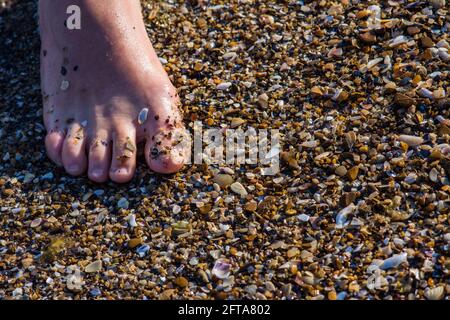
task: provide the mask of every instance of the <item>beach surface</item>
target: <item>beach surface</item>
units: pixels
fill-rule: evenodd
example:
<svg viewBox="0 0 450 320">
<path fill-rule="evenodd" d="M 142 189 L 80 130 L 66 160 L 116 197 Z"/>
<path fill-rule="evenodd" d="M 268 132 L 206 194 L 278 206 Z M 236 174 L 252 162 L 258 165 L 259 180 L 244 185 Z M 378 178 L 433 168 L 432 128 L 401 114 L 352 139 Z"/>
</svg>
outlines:
<svg viewBox="0 0 450 320">
<path fill-rule="evenodd" d="M 136 175 L 130 184 L 92 184 L 86 177 L 72 178 L 46 158 L 39 79 L 39 37 L 36 1 L 4 1 L 0 1 L 0 214 L 0 299 L 382 299 L 449 299 L 450 241 L 450 203 L 449 12 L 444 1 L 378 1 L 332 1 L 141 1 L 150 39 L 179 93 L 187 127 L 192 128 L 196 120 L 207 128 L 276 129 L 281 133 L 280 170 L 276 175 L 263 175 L 259 164 L 236 165 L 194 164 L 174 175 L 162 176 L 149 171 L 141 154 Z"/>
</svg>

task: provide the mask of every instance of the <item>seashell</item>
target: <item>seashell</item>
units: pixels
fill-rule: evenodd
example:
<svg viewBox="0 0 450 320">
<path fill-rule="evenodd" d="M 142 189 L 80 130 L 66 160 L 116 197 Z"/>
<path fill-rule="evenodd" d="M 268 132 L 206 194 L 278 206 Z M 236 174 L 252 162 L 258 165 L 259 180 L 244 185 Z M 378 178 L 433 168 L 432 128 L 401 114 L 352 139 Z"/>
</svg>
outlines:
<svg viewBox="0 0 450 320">
<path fill-rule="evenodd" d="M 310 216 L 306 214 L 301 214 L 297 216 L 298 219 L 303 222 L 308 222 L 310 218 Z"/>
<path fill-rule="evenodd" d="M 84 270 L 87 273 L 93 273 L 101 271 L 102 267 L 102 262 L 101 260 L 97 260 L 87 265 Z"/>
<path fill-rule="evenodd" d="M 425 88 L 420 88 L 418 91 L 418 93 L 422 96 L 426 98 L 433 99 L 434 99 L 433 93 L 429 90 Z"/>
<path fill-rule="evenodd" d="M 233 61 L 237 56 L 237 53 L 235 52 L 229 52 L 227 53 L 226 53 L 221 57 L 225 60 L 229 60 Z"/>
<path fill-rule="evenodd" d="M 407 42 L 408 41 L 407 37 L 406 37 L 402 35 L 398 36 L 392 40 L 391 41 L 389 45 L 389 47 L 393 48 L 394 47 L 398 46 Z"/>
<path fill-rule="evenodd" d="M 301 146 L 307 148 L 316 148 L 319 144 L 320 143 L 316 140 L 311 140 L 313 141 L 307 141 L 302 143 Z"/>
<path fill-rule="evenodd" d="M 445 39 L 441 39 L 436 45 L 437 48 L 445 48 L 450 49 L 450 45 L 449 44 Z"/>
<path fill-rule="evenodd" d="M 429 173 L 429 177 L 432 182 L 438 182 L 438 174 L 439 174 L 437 170 L 434 168 L 432 168 Z"/>
<path fill-rule="evenodd" d="M 408 146 L 413 147 L 418 146 L 424 143 L 424 139 L 420 137 L 416 136 L 408 135 L 400 135 L 398 139 L 398 141 L 400 141 L 406 143 Z"/>
<path fill-rule="evenodd" d="M 145 123 L 148 117 L 149 109 L 147 108 L 143 108 L 140 112 L 138 116 L 138 123 L 141 125 Z"/>
<path fill-rule="evenodd" d="M 346 296 L 347 296 L 347 292 L 343 291 L 339 293 L 336 296 L 336 300 L 345 300 Z"/>
<path fill-rule="evenodd" d="M 30 224 L 31 229 L 32 228 L 36 228 L 37 227 L 42 223 L 42 219 L 40 218 L 36 218 L 38 219 L 34 219 Z"/>
<path fill-rule="evenodd" d="M 383 261 L 381 265 L 379 267 L 380 269 L 385 270 L 398 267 L 401 263 L 407 262 L 407 253 L 403 253 L 399 254 L 396 254 L 389 258 Z"/>
<path fill-rule="evenodd" d="M 351 149 L 357 140 L 357 136 L 355 132 L 354 131 L 350 131 L 346 133 L 345 134 L 345 139 L 347 143 L 347 144 Z"/>
<path fill-rule="evenodd" d="M 268 95 L 265 93 L 264 93 L 259 96 L 258 97 L 258 103 L 259 103 L 261 107 L 266 108 L 268 107 L 268 103 L 269 99 Z"/>
<path fill-rule="evenodd" d="M 446 48 L 439 48 L 437 52 L 439 57 L 441 57 L 439 58 L 445 61 L 448 61 L 449 59 L 449 54 Z"/>
<path fill-rule="evenodd" d="M 213 275 L 218 278 L 224 280 L 222 279 L 227 279 L 230 275 L 231 266 L 227 261 L 223 259 L 220 259 L 216 261 L 212 270 L 212 275 Z"/>
<path fill-rule="evenodd" d="M 246 121 L 240 118 L 233 118 L 231 121 L 231 128 L 236 128 L 245 123 Z"/>
<path fill-rule="evenodd" d="M 336 48 L 336 47 L 332 49 L 328 52 L 328 57 L 338 57 L 342 56 L 343 52 L 343 49 L 341 48 Z"/>
<path fill-rule="evenodd" d="M 194 266 L 198 265 L 199 261 L 197 257 L 193 257 L 189 260 L 189 264 L 193 266 Z"/>
<path fill-rule="evenodd" d="M 429 77 L 434 79 L 436 77 L 440 77 L 442 74 L 443 73 L 439 71 L 435 71 L 435 72 L 429 74 Z"/>
<path fill-rule="evenodd" d="M 448 126 L 450 126 L 450 120 L 447 119 L 440 115 L 436 116 L 436 119 L 439 123 L 444 124 Z"/>
<path fill-rule="evenodd" d="M 367 67 L 368 71 L 369 70 L 371 69 L 385 59 L 383 58 L 376 58 L 368 62 Z"/>
<path fill-rule="evenodd" d="M 151 248 L 147 245 L 145 244 L 141 246 L 136 249 L 136 251 L 141 258 L 145 256 L 150 249 Z"/>
<path fill-rule="evenodd" d="M 189 232 L 191 229 L 191 225 L 186 221 L 178 221 L 178 222 L 171 224 L 172 229 L 174 234 L 177 235 L 183 234 Z"/>
<path fill-rule="evenodd" d="M 233 84 L 230 82 L 224 82 L 220 83 L 219 85 L 217 85 L 216 89 L 219 90 L 226 90 Z"/>
<path fill-rule="evenodd" d="M 445 98 L 446 94 L 444 89 L 442 88 L 438 88 L 438 89 L 433 91 L 433 97 L 436 99 L 441 99 Z"/>
<path fill-rule="evenodd" d="M 176 205 L 173 205 L 172 209 L 172 213 L 175 214 L 177 214 L 181 212 L 181 207 L 175 204 Z"/>
<path fill-rule="evenodd" d="M 234 182 L 230 187 L 232 191 L 238 194 L 242 197 L 244 197 L 248 194 L 245 188 L 242 184 L 238 182 Z"/>
<path fill-rule="evenodd" d="M 137 227 L 136 217 L 135 214 L 130 214 L 127 218 L 127 222 L 130 227 L 132 228 Z"/>
<path fill-rule="evenodd" d="M 336 217 L 336 228 L 341 229 L 339 228 L 343 228 L 347 220 L 348 215 L 353 213 L 356 209 L 357 208 L 354 204 L 350 204 L 350 205 L 346 207 L 339 212 Z"/>
<path fill-rule="evenodd" d="M 410 184 L 414 183 L 417 179 L 417 175 L 414 173 L 409 173 L 411 174 L 407 174 L 409 175 L 405 177 L 404 181 L 409 184 Z"/>
<path fill-rule="evenodd" d="M 429 300 L 442 300 L 444 296 L 444 287 L 442 286 L 437 286 L 439 287 L 431 288 L 427 288 L 424 293 L 424 296 Z"/>
<path fill-rule="evenodd" d="M 127 199 L 123 197 L 124 198 L 122 198 L 117 202 L 117 206 L 122 209 L 128 209 L 129 205 L 129 203 Z"/>
</svg>

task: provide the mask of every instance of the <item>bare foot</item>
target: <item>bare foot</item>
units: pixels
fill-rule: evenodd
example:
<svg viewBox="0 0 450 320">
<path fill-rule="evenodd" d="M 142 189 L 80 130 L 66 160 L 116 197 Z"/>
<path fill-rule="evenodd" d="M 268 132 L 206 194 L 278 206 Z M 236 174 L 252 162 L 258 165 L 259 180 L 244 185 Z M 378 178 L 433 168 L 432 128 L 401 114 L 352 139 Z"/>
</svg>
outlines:
<svg viewBox="0 0 450 320">
<path fill-rule="evenodd" d="M 161 64 L 148 38 L 143 21 L 139 0 L 40 0 L 39 10 L 42 46 L 41 55 L 41 82 L 44 104 L 44 121 L 47 129 L 46 146 L 48 156 L 56 163 L 62 165 L 69 174 L 77 176 L 87 172 L 90 179 L 97 182 L 103 182 L 109 179 L 119 183 L 127 182 L 133 177 L 136 166 L 137 143 L 146 139 L 145 154 L 149 167 L 156 172 L 171 173 L 178 171 L 186 161 L 187 149 L 179 146 L 174 147 L 181 139 L 179 133 L 184 135 L 184 128 L 178 108 L 179 101 L 176 91 Z M 81 9 L 81 30 L 69 30 L 65 25 L 67 6 L 77 4 Z"/>
</svg>

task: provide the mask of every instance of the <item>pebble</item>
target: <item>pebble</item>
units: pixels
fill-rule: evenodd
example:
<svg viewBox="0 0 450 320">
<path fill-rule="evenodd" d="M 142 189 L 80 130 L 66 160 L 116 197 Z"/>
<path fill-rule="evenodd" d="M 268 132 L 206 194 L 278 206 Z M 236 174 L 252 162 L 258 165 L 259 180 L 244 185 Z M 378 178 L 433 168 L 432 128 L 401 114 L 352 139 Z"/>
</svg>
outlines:
<svg viewBox="0 0 450 320">
<path fill-rule="evenodd" d="M 220 187 L 224 188 L 232 184 L 233 182 L 233 178 L 231 175 L 227 174 L 217 174 L 214 176 L 214 180 Z"/>
<path fill-rule="evenodd" d="M 395 96 L 394 102 L 400 106 L 403 107 L 407 108 L 415 104 L 416 104 L 416 100 L 413 98 L 405 94 L 401 93 L 397 93 Z"/>
<path fill-rule="evenodd" d="M 133 249 L 142 244 L 142 239 L 140 238 L 133 238 L 128 241 L 128 247 L 131 249 Z"/>
<path fill-rule="evenodd" d="M 181 288 L 185 288 L 187 287 L 189 283 L 187 279 L 181 276 L 182 277 L 177 277 L 174 282 L 175 284 Z"/>
<path fill-rule="evenodd" d="M 242 197 L 246 197 L 248 194 L 247 190 L 245 188 L 242 184 L 238 182 L 233 182 L 230 187 L 232 191 L 238 194 Z"/>
<path fill-rule="evenodd" d="M 46 180 L 50 181 L 54 179 L 54 174 L 51 172 L 49 172 L 47 173 L 41 177 L 41 180 Z"/>
<path fill-rule="evenodd" d="M 336 174 L 342 177 L 346 175 L 347 174 L 347 170 L 345 166 L 338 166 L 335 171 Z"/>
<path fill-rule="evenodd" d="M 357 166 L 353 167 L 347 171 L 347 175 L 350 181 L 354 181 L 358 176 L 359 172 L 359 168 L 360 167 Z"/>
</svg>

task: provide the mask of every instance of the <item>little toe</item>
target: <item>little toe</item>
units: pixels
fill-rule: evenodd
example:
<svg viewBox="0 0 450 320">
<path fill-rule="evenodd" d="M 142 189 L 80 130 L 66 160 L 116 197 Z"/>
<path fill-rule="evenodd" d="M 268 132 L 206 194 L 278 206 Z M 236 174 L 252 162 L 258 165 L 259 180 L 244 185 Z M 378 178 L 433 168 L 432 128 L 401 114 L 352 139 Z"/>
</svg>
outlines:
<svg viewBox="0 0 450 320">
<path fill-rule="evenodd" d="M 98 133 L 94 134 L 94 138 L 90 143 L 89 149 L 88 174 L 89 179 L 96 182 L 101 183 L 107 181 L 108 177 L 108 171 L 110 166 L 111 158 L 111 149 L 110 140 L 107 133 L 102 134 Z"/>
<path fill-rule="evenodd" d="M 177 172 L 183 168 L 184 164 L 186 164 L 189 157 L 190 146 L 189 137 L 185 129 L 178 128 L 170 131 L 161 131 L 155 135 L 148 138 L 145 149 L 145 155 L 149 168 L 156 172 L 164 174 L 169 174 Z"/>
<path fill-rule="evenodd" d="M 65 136 L 63 132 L 61 131 L 54 130 L 50 132 L 46 136 L 45 140 L 45 144 L 48 157 L 57 164 L 57 165 L 62 166 L 62 154 L 61 156 Z"/>
<path fill-rule="evenodd" d="M 87 162 L 85 147 L 85 135 L 83 127 L 76 123 L 75 123 L 70 126 L 67 134 L 63 144 L 62 153 L 62 162 L 66 171 L 70 174 L 76 176 L 83 174 L 86 170 Z"/>
<path fill-rule="evenodd" d="M 122 127 L 117 131 L 113 139 L 113 145 L 112 147 L 113 151 L 109 175 L 112 181 L 119 183 L 124 183 L 130 181 L 134 174 L 136 167 L 136 156 L 137 152 L 136 141 L 136 130 L 132 127 Z"/>
</svg>

